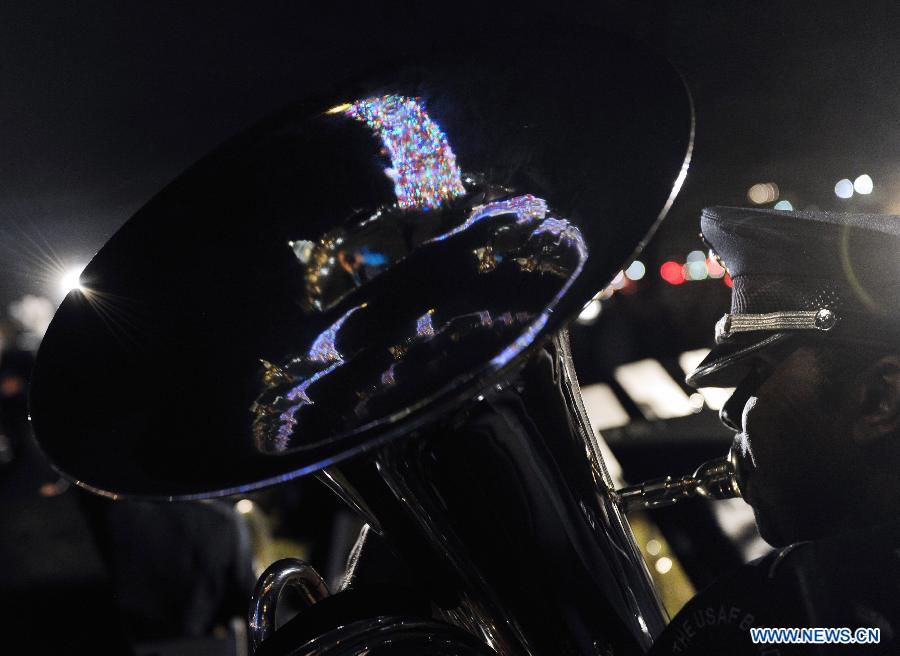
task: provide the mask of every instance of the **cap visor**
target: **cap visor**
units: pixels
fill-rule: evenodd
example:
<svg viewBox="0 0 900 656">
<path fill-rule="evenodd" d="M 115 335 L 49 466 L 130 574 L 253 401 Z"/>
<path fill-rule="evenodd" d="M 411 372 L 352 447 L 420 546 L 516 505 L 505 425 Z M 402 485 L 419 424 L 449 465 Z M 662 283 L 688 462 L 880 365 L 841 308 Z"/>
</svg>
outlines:
<svg viewBox="0 0 900 656">
<path fill-rule="evenodd" d="M 749 335 L 738 341 L 717 345 L 686 379 L 687 384 L 693 387 L 732 387 L 737 385 L 750 371 L 754 355 L 760 351 L 780 343 L 790 336 L 790 333 L 782 332 L 773 334 Z"/>
</svg>

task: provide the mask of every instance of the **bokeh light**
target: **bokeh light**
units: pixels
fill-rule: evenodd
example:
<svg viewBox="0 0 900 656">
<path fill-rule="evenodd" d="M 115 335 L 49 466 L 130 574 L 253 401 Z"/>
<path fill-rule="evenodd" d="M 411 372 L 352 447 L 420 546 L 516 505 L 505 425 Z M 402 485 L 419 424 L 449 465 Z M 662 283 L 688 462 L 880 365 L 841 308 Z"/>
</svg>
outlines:
<svg viewBox="0 0 900 656">
<path fill-rule="evenodd" d="M 770 182 L 768 183 L 757 183 L 750 187 L 747 193 L 748 199 L 755 204 L 763 204 L 773 202 L 777 200 L 779 196 L 779 191 L 778 186 L 774 183 Z"/>
<path fill-rule="evenodd" d="M 776 210 L 789 211 L 793 211 L 793 206 L 789 201 L 785 200 L 781 200 L 774 205 L 774 209 Z"/>
<path fill-rule="evenodd" d="M 663 556 L 658 559 L 655 564 L 655 568 L 658 573 L 662 574 L 666 574 L 672 569 L 673 565 L 673 561 L 669 557 Z"/>
<path fill-rule="evenodd" d="M 707 261 L 707 268 L 709 276 L 716 279 L 721 278 L 725 275 L 726 271 L 721 265 L 716 257 L 714 257 L 711 251 Z"/>
<path fill-rule="evenodd" d="M 679 285 L 685 282 L 685 278 L 682 265 L 677 262 L 671 261 L 666 261 L 660 268 L 660 274 L 663 279 L 670 284 L 675 285 Z"/>
<path fill-rule="evenodd" d="M 708 276 L 708 272 L 705 257 L 701 260 L 689 261 L 684 266 L 684 278 L 687 280 L 694 281 L 705 280 Z"/>
<path fill-rule="evenodd" d="M 872 193 L 874 185 L 871 177 L 867 174 L 863 174 L 854 179 L 853 187 L 856 192 L 862 195 L 867 195 Z"/>
<path fill-rule="evenodd" d="M 834 191 L 836 196 L 843 199 L 848 199 L 852 197 L 854 192 L 854 184 L 848 179 L 842 179 L 835 184 Z"/>
<path fill-rule="evenodd" d="M 602 309 L 602 304 L 598 297 L 587 303 L 583 308 L 576 321 L 581 324 L 591 324 L 600 316 Z"/>
<path fill-rule="evenodd" d="M 640 260 L 636 260 L 625 270 L 625 274 L 630 280 L 635 281 L 641 280 L 645 276 L 646 270 L 645 265 Z"/>
</svg>

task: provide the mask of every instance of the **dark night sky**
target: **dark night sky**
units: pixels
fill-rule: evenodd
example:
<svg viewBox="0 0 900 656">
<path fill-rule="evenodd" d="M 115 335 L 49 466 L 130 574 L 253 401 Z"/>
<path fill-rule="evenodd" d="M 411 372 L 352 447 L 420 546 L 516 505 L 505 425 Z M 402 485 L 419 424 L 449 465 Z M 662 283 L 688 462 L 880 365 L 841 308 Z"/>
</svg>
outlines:
<svg viewBox="0 0 900 656">
<path fill-rule="evenodd" d="M 500 13 L 462 4 L 392 3 L 383 6 L 293 2 L 241 5 L 217 3 L 28 3 L 4 3 L 0 11 L 0 85 L 3 101 L 0 107 L 0 308 L 21 294 L 52 292 L 47 266 L 85 261 L 121 223 L 166 182 L 214 146 L 257 119 L 331 80 L 383 59 L 399 57 L 474 26 L 487 38 Z M 668 54 L 685 75 L 697 104 L 697 141 L 694 161 L 684 190 L 646 257 L 650 263 L 694 248 L 699 208 L 710 203 L 744 203 L 746 190 L 754 182 L 775 180 L 798 209 L 813 203 L 827 210 L 840 208 L 832 190 L 837 179 L 869 172 L 876 182 L 874 195 L 842 206 L 900 211 L 900 177 L 895 172 L 900 150 L 900 39 L 900 16 L 892 3 L 801 3 L 685 1 L 592 3 L 584 8 L 529 9 L 520 3 L 507 11 L 615 27 L 637 35 Z"/>
</svg>

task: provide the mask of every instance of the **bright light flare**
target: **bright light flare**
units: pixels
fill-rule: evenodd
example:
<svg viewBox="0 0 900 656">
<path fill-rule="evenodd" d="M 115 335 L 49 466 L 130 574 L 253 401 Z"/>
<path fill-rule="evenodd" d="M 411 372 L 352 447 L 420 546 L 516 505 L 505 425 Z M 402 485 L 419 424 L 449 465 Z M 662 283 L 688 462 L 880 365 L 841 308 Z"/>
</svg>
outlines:
<svg viewBox="0 0 900 656">
<path fill-rule="evenodd" d="M 59 287 L 61 292 L 65 295 L 72 291 L 84 291 L 84 287 L 81 282 L 80 277 L 86 265 L 80 265 L 71 268 L 65 271 L 59 281 Z"/>
</svg>

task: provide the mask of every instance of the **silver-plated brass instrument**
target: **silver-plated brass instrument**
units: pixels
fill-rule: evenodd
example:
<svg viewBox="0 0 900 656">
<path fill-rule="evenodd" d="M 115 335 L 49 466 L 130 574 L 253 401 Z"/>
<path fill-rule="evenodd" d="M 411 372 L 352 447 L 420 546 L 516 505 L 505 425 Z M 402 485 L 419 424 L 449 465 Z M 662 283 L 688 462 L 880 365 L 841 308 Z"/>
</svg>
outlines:
<svg viewBox="0 0 900 656">
<path fill-rule="evenodd" d="M 619 502 L 627 512 L 635 510 L 647 510 L 671 505 L 683 500 L 699 496 L 711 499 L 725 499 L 742 497 L 738 473 L 736 448 L 734 444 L 726 457 L 711 460 L 702 464 L 693 474 L 680 477 L 667 476 L 620 489 L 616 494 Z"/>
<path fill-rule="evenodd" d="M 260 590 L 251 620 L 257 654 L 639 654 L 647 648 L 666 620 L 624 515 L 625 508 L 727 489 L 727 467 L 711 467 L 690 479 L 615 493 L 580 397 L 564 327 L 638 250 L 667 211 L 685 176 L 694 130 L 690 100 L 680 78 L 663 58 L 629 39 L 589 29 L 560 31 L 538 26 L 474 43 L 324 91 L 235 137 L 174 181 L 132 218 L 95 257 L 54 318 L 37 359 L 30 404 L 36 436 L 63 474 L 85 488 L 115 498 L 195 499 L 239 493 L 315 473 L 367 521 L 371 539 L 383 541 L 412 574 L 406 589 L 386 580 L 383 595 L 353 582 L 327 596 L 313 578 L 310 601 L 320 598 L 298 617 L 298 643 L 286 649 L 271 626 L 272 595 Z M 296 563 L 269 573 L 275 586 L 303 569 Z M 319 635 L 307 636 L 304 616 L 322 622 Z"/>
</svg>

